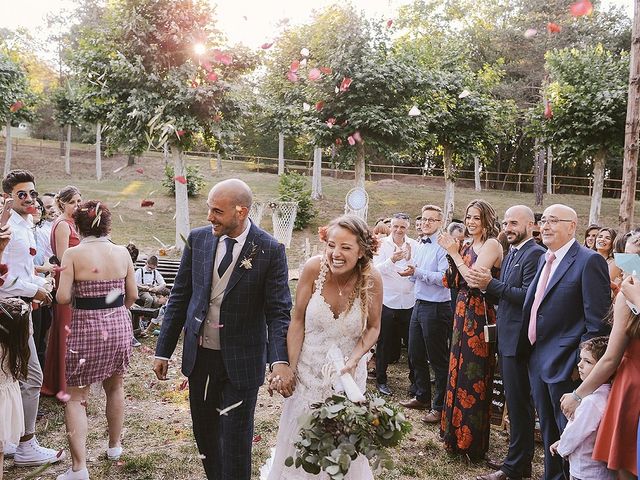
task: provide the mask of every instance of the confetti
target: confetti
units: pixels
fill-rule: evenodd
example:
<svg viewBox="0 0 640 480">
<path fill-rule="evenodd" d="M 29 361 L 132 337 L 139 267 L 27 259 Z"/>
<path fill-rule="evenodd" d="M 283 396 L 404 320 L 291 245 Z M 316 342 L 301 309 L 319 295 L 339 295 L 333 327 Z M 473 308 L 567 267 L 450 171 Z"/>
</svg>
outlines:
<svg viewBox="0 0 640 480">
<path fill-rule="evenodd" d="M 254 436 L 252 441 L 253 443 L 257 443 L 261 441 L 262 439 L 261 434 L 260 436 L 259 434 Z"/>
<path fill-rule="evenodd" d="M 189 382 L 188 378 L 185 378 L 181 383 L 178 388 L 179 391 L 183 391 L 188 388 Z"/>
<path fill-rule="evenodd" d="M 545 102 L 544 116 L 546 119 L 550 119 L 553 117 L 553 113 L 551 103 L 552 102 L 546 101 Z"/>
<path fill-rule="evenodd" d="M 315 106 L 317 112 L 322 110 L 324 106 L 324 102 L 322 101 L 318 101 Z"/>
<path fill-rule="evenodd" d="M 174 177 L 175 181 L 184 185 L 188 184 L 187 183 L 187 179 L 183 176 L 178 176 Z"/>
<path fill-rule="evenodd" d="M 67 334 L 70 334 L 71 332 L 71 330 L 69 326 L 67 324 L 66 326 L 65 324 L 64 329 Z"/>
<path fill-rule="evenodd" d="M 593 7 L 592 3 L 588 0 L 581 0 L 574 3 L 570 6 L 570 12 L 572 16 L 577 17 L 589 15 L 593 12 Z"/>
<path fill-rule="evenodd" d="M 143 174 L 144 172 L 143 168 L 137 168 L 135 171 L 140 174 Z"/>
<path fill-rule="evenodd" d="M 471 95 L 471 93 L 469 90 L 465 89 L 458 95 L 459 100 L 460 99 L 463 99 Z"/>
<path fill-rule="evenodd" d="M 119 221 L 120 219 L 121 223 L 124 223 L 124 221 L 121 215 L 119 214 L 118 213 Z"/>
<path fill-rule="evenodd" d="M 530 39 L 536 36 L 538 32 L 537 31 L 536 29 L 530 28 L 531 29 L 527 29 L 524 33 L 524 37 L 528 39 Z"/>
<path fill-rule="evenodd" d="M 308 57 L 310 54 L 310 53 L 309 49 L 305 47 L 306 48 L 302 48 L 300 52 L 300 55 L 304 57 Z"/>
<path fill-rule="evenodd" d="M 331 75 L 332 73 L 332 69 L 329 67 L 321 67 L 319 68 L 321 72 L 322 73 L 326 75 Z"/>
<path fill-rule="evenodd" d="M 181 130 L 176 130 L 176 134 L 179 138 L 183 136 L 186 133 L 185 130 L 179 129 Z"/>
<path fill-rule="evenodd" d="M 141 207 L 150 207 L 154 206 L 154 201 L 146 199 L 143 199 L 141 202 Z"/>
<path fill-rule="evenodd" d="M 360 133 L 359 131 L 355 131 L 353 135 L 353 139 L 357 142 L 362 142 L 362 138 Z"/>
<path fill-rule="evenodd" d="M 227 415 L 229 411 L 230 411 L 240 406 L 243 402 L 242 400 L 232 405 L 221 410 L 222 409 L 216 409 L 219 413 L 221 415 Z"/>
<path fill-rule="evenodd" d="M 207 458 L 206 455 L 202 454 L 199 454 L 198 457 L 199 459 L 203 460 Z"/>
<path fill-rule="evenodd" d="M 123 166 L 117 168 L 112 172 L 114 173 L 118 173 L 125 168 L 126 168 L 127 165 L 123 165 Z"/>
<path fill-rule="evenodd" d="M 210 379 L 209 375 L 208 375 L 205 383 L 204 396 L 204 401 L 206 401 L 207 397 L 209 383 Z"/>
<path fill-rule="evenodd" d="M 347 140 L 349 144 L 349 145 L 354 146 L 356 142 L 354 138 L 352 137 L 354 136 L 348 136 Z"/>
<path fill-rule="evenodd" d="M 341 83 L 339 88 L 340 92 L 344 92 L 348 91 L 351 84 L 352 83 L 352 79 L 349 77 L 344 77 Z"/>
<path fill-rule="evenodd" d="M 163 248 L 166 248 L 166 244 L 164 244 L 161 240 L 154 236 L 151 237 L 153 238 L 159 243 L 160 243 Z"/>
<path fill-rule="evenodd" d="M 266 50 L 272 47 L 273 46 L 273 42 L 269 42 L 271 43 L 263 43 L 261 46 L 262 49 L 265 50 Z"/>
<path fill-rule="evenodd" d="M 386 22 L 386 27 L 390 29 L 393 24 L 393 21 L 394 20 L 390 19 Z"/>
<path fill-rule="evenodd" d="M 549 22 L 547 25 L 547 31 L 551 34 L 560 33 L 562 29 L 563 28 L 559 25 L 553 22 Z"/>
<path fill-rule="evenodd" d="M 118 201 L 114 206 L 113 204 L 112 209 L 118 207 L 121 203 L 121 201 Z"/>
<path fill-rule="evenodd" d="M 331 128 L 335 125 L 336 119 L 332 117 L 326 121 L 326 125 L 330 128 Z"/>
<path fill-rule="evenodd" d="M 212 82 L 216 82 L 218 79 L 218 75 L 214 72 L 210 72 L 209 74 L 208 72 L 206 79 Z"/>
<path fill-rule="evenodd" d="M 335 144 L 339 146 L 342 145 L 343 141 L 342 143 L 342 139 L 338 138 L 336 138 L 335 143 Z"/>
<path fill-rule="evenodd" d="M 417 106 L 415 105 L 409 110 L 408 115 L 411 116 L 418 116 L 422 113 L 421 112 Z"/>
<path fill-rule="evenodd" d="M 149 211 L 146 212 L 146 213 L 151 216 L 153 216 L 153 212 Z"/>
<path fill-rule="evenodd" d="M 24 107 L 24 103 L 21 101 L 15 101 L 10 107 L 10 112 L 14 113 L 23 108 Z"/>
<path fill-rule="evenodd" d="M 85 364 L 86 363 L 86 359 L 84 358 L 80 358 L 78 362 L 79 366 L 81 366 Z"/>
<path fill-rule="evenodd" d="M 101 333 L 101 337 L 103 341 L 106 341 L 108 339 L 109 335 L 109 334 L 106 330 L 102 330 Z"/>
<path fill-rule="evenodd" d="M 305 112 L 309 111 L 311 107 L 308 103 L 304 102 L 303 105 L 303 111 Z"/>
<path fill-rule="evenodd" d="M 292 82 L 294 83 L 298 81 L 298 77 L 296 73 L 292 71 L 289 71 L 287 74 L 287 79 Z"/>
<path fill-rule="evenodd" d="M 105 304 L 109 305 L 113 303 L 122 295 L 122 291 L 119 289 L 114 288 L 106 295 L 105 300 Z"/>
<path fill-rule="evenodd" d="M 291 63 L 290 68 L 290 72 L 297 73 L 298 70 L 300 65 L 300 61 L 296 60 L 295 60 Z"/>
<path fill-rule="evenodd" d="M 313 68 L 309 71 L 308 75 L 308 79 L 311 81 L 315 81 L 319 79 L 321 77 L 322 73 L 318 68 Z"/>
</svg>

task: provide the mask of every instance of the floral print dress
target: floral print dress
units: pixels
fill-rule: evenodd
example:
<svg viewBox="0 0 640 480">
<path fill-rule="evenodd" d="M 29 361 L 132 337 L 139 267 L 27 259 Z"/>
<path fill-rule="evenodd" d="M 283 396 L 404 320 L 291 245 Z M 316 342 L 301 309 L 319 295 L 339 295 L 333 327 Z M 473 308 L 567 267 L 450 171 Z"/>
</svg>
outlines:
<svg viewBox="0 0 640 480">
<path fill-rule="evenodd" d="M 477 289 L 470 289 L 463 277 L 458 273 L 456 277 L 456 285 L 445 285 L 459 288 L 455 309 L 447 389 L 444 408 L 441 420 L 441 432 L 447 451 L 452 453 L 467 454 L 472 461 L 482 460 L 488 449 L 490 426 L 490 413 L 492 382 L 495 364 L 495 343 L 485 343 L 484 332 L 484 323 L 495 324 L 496 318 L 494 305 Z M 466 266 L 471 268 L 477 259 L 477 255 L 471 245 L 465 245 L 461 251 L 461 255 Z M 492 268 L 492 274 L 496 279 L 500 269 Z"/>
</svg>

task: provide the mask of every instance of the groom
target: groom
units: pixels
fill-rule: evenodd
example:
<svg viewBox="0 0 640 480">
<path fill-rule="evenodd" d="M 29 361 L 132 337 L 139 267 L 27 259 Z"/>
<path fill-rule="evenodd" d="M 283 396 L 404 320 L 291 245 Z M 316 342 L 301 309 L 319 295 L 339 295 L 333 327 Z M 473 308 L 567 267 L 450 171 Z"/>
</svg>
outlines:
<svg viewBox="0 0 640 480">
<path fill-rule="evenodd" d="M 291 299 L 288 284 L 288 270 L 284 247 L 271 236 L 253 224 L 248 217 L 253 193 L 243 181 L 230 179 L 216 184 L 208 194 L 208 219 L 212 226 L 196 228 L 190 233 L 168 303 L 157 345 L 153 369 L 160 381 L 166 379 L 168 363 L 183 329 L 184 333 L 182 373 L 189 378 L 190 404 L 194 433 L 208 480 L 250 480 L 254 414 L 258 390 L 264 381 L 267 361 L 272 371 L 270 386 L 287 396 L 292 393 L 295 381 L 288 363 L 286 337 L 290 319 Z"/>
</svg>

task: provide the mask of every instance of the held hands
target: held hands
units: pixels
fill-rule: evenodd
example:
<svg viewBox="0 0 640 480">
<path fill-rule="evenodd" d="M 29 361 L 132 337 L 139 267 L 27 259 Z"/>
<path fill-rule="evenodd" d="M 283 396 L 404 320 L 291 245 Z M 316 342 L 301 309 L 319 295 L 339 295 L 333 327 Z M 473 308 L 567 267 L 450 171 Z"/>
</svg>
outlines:
<svg viewBox="0 0 640 480">
<path fill-rule="evenodd" d="M 279 393 L 285 398 L 286 398 L 292 395 L 295 388 L 296 379 L 293 371 L 290 366 L 284 363 L 279 363 L 274 365 L 273 364 L 272 372 L 267 376 L 268 386 L 268 392 L 270 396 L 273 396 L 273 392 L 275 391 Z"/>
<path fill-rule="evenodd" d="M 488 285 L 492 278 L 491 272 L 489 268 L 474 265 L 469 271 L 466 278 L 468 283 L 471 288 L 476 288 L 481 290 L 486 291 Z"/>
<path fill-rule="evenodd" d="M 50 305 L 52 303 L 52 299 L 51 292 L 47 291 L 45 287 L 40 287 L 37 291 L 33 298 L 33 302 L 40 303 L 46 306 L 46 305 Z"/>
<path fill-rule="evenodd" d="M 458 241 L 453 238 L 450 234 L 444 232 L 440 234 L 438 240 L 438 244 L 446 250 L 449 255 L 453 256 L 458 254 L 460 246 Z"/>
</svg>

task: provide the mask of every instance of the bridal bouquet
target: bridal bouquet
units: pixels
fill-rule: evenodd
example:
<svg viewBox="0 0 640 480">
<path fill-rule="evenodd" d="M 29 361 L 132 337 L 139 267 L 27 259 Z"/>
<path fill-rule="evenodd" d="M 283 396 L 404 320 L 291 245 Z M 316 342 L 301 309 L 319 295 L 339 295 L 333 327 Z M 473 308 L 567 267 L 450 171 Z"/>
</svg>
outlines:
<svg viewBox="0 0 640 480">
<path fill-rule="evenodd" d="M 386 449 L 397 446 L 403 438 L 411 429 L 411 425 L 396 406 L 375 395 L 368 395 L 365 402 L 355 403 L 341 395 L 333 395 L 321 403 L 312 405 L 310 413 L 301 419 L 301 427 L 296 445 L 295 459 L 289 456 L 284 463 L 289 467 L 303 468 L 307 473 L 318 474 L 322 470 L 326 472 L 332 480 L 342 480 L 349 470 L 351 461 L 356 459 L 359 454 L 366 456 L 374 470 L 380 468 L 391 468 L 393 463 Z"/>
</svg>

